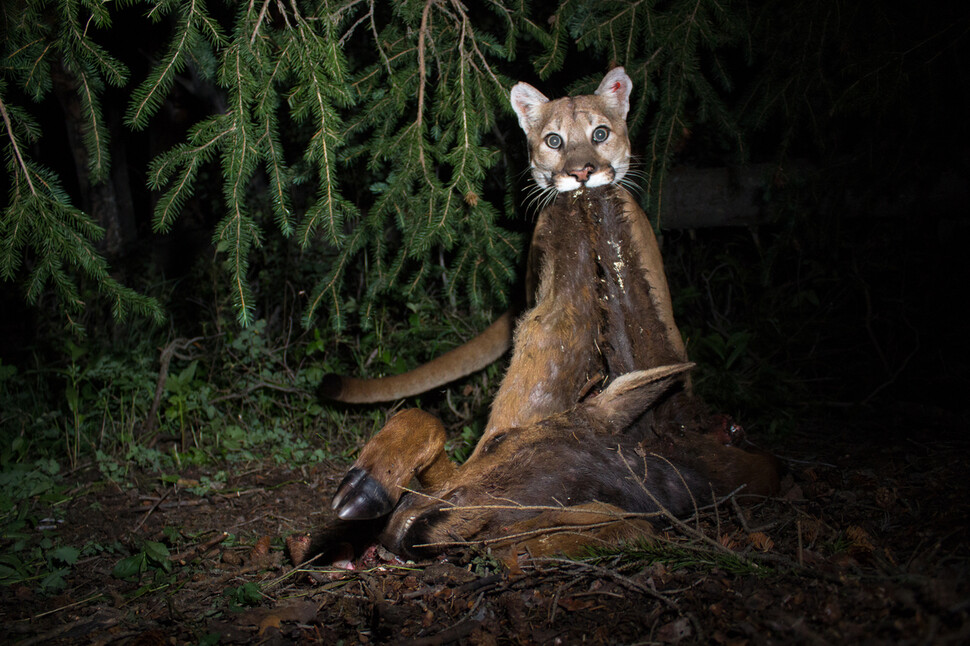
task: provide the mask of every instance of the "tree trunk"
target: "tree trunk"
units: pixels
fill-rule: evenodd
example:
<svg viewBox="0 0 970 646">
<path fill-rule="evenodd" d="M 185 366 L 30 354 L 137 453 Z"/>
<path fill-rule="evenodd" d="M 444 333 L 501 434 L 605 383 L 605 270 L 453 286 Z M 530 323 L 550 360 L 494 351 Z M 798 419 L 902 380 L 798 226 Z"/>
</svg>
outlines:
<svg viewBox="0 0 970 646">
<path fill-rule="evenodd" d="M 88 125 L 83 118 L 80 99 L 77 94 L 78 81 L 58 63 L 52 74 L 53 88 L 64 113 L 69 144 L 75 167 L 80 195 L 80 208 L 92 216 L 105 232 L 104 238 L 96 243 L 98 250 L 109 257 L 116 257 L 125 253 L 127 246 L 135 240 L 136 235 L 126 153 L 123 139 L 112 137 L 110 141 L 111 162 L 108 181 L 93 183 L 91 176 L 89 155 L 83 141 L 84 128 Z M 109 132 L 116 133 L 121 132 L 120 112 L 110 106 L 105 106 L 104 117 L 109 120 Z"/>
</svg>

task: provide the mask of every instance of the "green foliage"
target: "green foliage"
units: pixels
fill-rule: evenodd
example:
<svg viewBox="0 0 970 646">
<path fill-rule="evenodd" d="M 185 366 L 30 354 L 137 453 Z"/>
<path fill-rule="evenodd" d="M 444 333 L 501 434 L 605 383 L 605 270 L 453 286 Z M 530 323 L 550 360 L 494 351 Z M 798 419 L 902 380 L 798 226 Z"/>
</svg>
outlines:
<svg viewBox="0 0 970 646">
<path fill-rule="evenodd" d="M 54 460 L 38 460 L 31 464 L 10 462 L 6 453 L 0 464 L 0 545 L 4 546 L 0 559 L 0 585 L 26 584 L 43 593 L 55 593 L 66 586 L 65 578 L 80 555 L 80 550 L 59 543 L 48 530 L 55 528 L 58 521 L 56 515 L 57 505 L 65 500 L 65 488 L 58 480 L 59 467 Z"/>
<path fill-rule="evenodd" d="M 462 427 L 460 435 L 446 445 L 446 450 L 456 462 L 463 463 L 470 456 L 474 449 L 479 437 L 481 436 L 482 429 L 467 425 Z"/>
<path fill-rule="evenodd" d="M 254 582 L 247 582 L 240 586 L 227 588 L 223 594 L 227 600 L 231 611 L 237 612 L 246 607 L 258 605 L 264 600 L 264 596 L 258 584 Z"/>
<path fill-rule="evenodd" d="M 582 51 L 582 80 L 573 89 L 588 90 L 609 65 L 624 64 L 635 80 L 633 130 L 649 129 L 648 197 L 658 205 L 664 172 L 692 120 L 714 120 L 731 139 L 737 135 L 723 96 L 732 87 L 719 57 L 736 45 L 743 31 L 742 14 L 723 2 L 568 2 L 556 8 L 505 1 L 472 6 L 416 0 L 382 3 L 341 0 L 327 2 L 243 3 L 234 12 L 198 1 L 147 0 L 136 5 L 144 17 L 137 27 L 163 44 L 143 78 L 133 79 L 128 67 L 109 52 L 121 7 L 90 1 L 30 1 L 5 13 L 6 61 L 0 86 L 6 160 L 13 182 L 0 229 L 0 276 L 7 281 L 27 272 L 27 299 L 33 304 L 52 286 L 70 316 L 85 308 L 73 272 L 92 277 L 120 319 L 131 309 L 159 318 L 159 303 L 117 283 L 94 244 L 104 233 L 91 216 L 74 207 L 54 171 L 30 159 L 30 146 L 42 129 L 18 97 L 39 103 L 59 87 L 78 94 L 83 117 L 81 126 L 93 181 L 109 181 L 109 136 L 102 99 L 107 86 L 131 88 L 124 123 L 135 131 L 151 129 L 180 78 L 212 88 L 218 110 L 195 118 L 182 142 L 155 157 L 147 171 L 150 188 L 161 191 L 152 221 L 157 232 L 171 231 L 190 200 L 213 191 L 202 178 L 215 166 L 221 177 L 221 217 L 213 231 L 213 242 L 224 261 L 239 322 L 247 326 L 257 320 L 251 261 L 272 227 L 321 260 L 316 276 L 308 278 L 304 325 L 326 317 L 337 332 L 354 321 L 366 330 L 382 303 L 441 289 L 441 298 L 479 310 L 505 304 L 524 239 L 500 221 L 513 211 L 515 183 L 505 180 L 520 168 L 500 168 L 511 150 L 523 149 L 506 101 L 513 81 L 536 74 L 543 80 L 566 67 L 567 57 Z"/>
<path fill-rule="evenodd" d="M 481 551 L 477 551 L 468 564 L 469 569 L 475 574 L 480 577 L 484 577 L 505 571 L 505 567 L 492 553 L 490 549 Z"/>
<path fill-rule="evenodd" d="M 153 541 L 143 540 L 137 552 L 118 561 L 112 570 L 112 576 L 122 579 L 130 579 L 139 578 L 147 572 L 152 572 L 156 574 L 168 574 L 172 569 L 169 550 L 163 543 Z"/>
<path fill-rule="evenodd" d="M 592 550 L 589 560 L 595 563 L 607 563 L 616 568 L 619 564 L 642 563 L 661 563 L 672 569 L 688 568 L 708 571 L 715 568 L 724 572 L 739 575 L 753 575 L 759 577 L 766 577 L 778 573 L 774 569 L 740 555 L 726 550 L 714 550 L 709 547 L 683 542 L 657 540 L 650 542 L 633 542 L 618 548 L 608 549 L 596 548 Z"/>
<path fill-rule="evenodd" d="M 25 541 L 19 541 L 8 551 L 0 555 L 0 585 L 35 584 L 37 590 L 43 593 L 54 593 L 66 588 L 66 578 L 82 552 L 74 547 L 56 545 L 52 539 L 44 537 L 31 547 L 25 547 Z"/>
<path fill-rule="evenodd" d="M 41 514 L 48 515 L 56 504 L 65 501 L 64 488 L 58 477 L 60 470 L 58 463 L 51 459 L 38 459 L 30 463 L 13 461 L 5 454 L 0 464 L 0 525 L 5 539 L 10 538 L 10 533 L 17 535 L 26 528 L 43 524 Z M 38 506 L 44 510 L 38 513 Z"/>
<path fill-rule="evenodd" d="M 31 159 L 31 146 L 41 135 L 41 127 L 29 112 L 14 102 L 7 82 L 0 78 L 0 114 L 3 130 L 3 154 L 10 179 L 9 200 L 0 223 L 0 280 L 14 279 L 29 253 L 32 260 L 26 288 L 26 301 L 35 305 L 47 289 L 52 289 L 68 314 L 68 322 L 85 308 L 72 272 L 76 271 L 95 280 L 102 294 L 111 302 L 115 317 L 122 319 L 132 310 L 160 321 L 162 312 L 155 301 L 124 286 L 109 274 L 106 262 L 93 243 L 103 236 L 103 230 L 90 216 L 72 205 L 55 171 Z M 100 99 L 106 83 L 120 88 L 128 81 L 129 70 L 91 37 L 94 30 L 111 28 L 111 16 L 104 4 L 96 2 L 62 2 L 53 7 L 41 0 L 4 6 L 2 32 L 5 37 L 4 75 L 14 79 L 25 94 L 36 102 L 47 96 L 57 80 L 72 86 L 80 101 L 84 144 L 88 159 L 88 170 L 94 181 L 106 180 L 110 166 L 109 137 Z"/>
</svg>

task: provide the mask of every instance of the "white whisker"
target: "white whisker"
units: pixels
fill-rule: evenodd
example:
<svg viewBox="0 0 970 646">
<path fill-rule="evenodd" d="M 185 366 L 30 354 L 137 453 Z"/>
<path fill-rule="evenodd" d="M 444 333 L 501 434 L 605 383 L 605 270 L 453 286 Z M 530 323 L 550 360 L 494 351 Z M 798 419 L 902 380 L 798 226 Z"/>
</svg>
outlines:
<svg viewBox="0 0 970 646">
<path fill-rule="evenodd" d="M 529 189 L 529 195 L 525 206 L 527 211 L 532 211 L 538 213 L 545 209 L 555 198 L 558 193 L 554 187 L 543 187 L 535 185 Z"/>
<path fill-rule="evenodd" d="M 644 192 L 640 184 L 628 175 L 623 178 L 619 183 L 622 186 L 629 190 L 632 194 L 636 195 L 640 195 Z"/>
</svg>

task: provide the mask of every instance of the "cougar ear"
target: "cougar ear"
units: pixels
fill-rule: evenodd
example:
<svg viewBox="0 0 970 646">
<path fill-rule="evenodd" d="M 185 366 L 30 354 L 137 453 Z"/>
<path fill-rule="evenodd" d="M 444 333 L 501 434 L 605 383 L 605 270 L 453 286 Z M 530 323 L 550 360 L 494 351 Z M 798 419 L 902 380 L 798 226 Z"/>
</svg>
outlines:
<svg viewBox="0 0 970 646">
<path fill-rule="evenodd" d="M 595 94 L 604 98 L 608 105 L 625 121 L 629 108 L 629 100 L 632 89 L 632 82 L 623 67 L 616 67 L 606 74 Z"/>
<path fill-rule="evenodd" d="M 681 363 L 628 373 L 618 378 L 601 393 L 588 402 L 590 413 L 604 422 L 608 431 L 612 433 L 621 431 L 629 425 L 671 387 L 678 377 L 694 367 L 695 363 Z"/>
<path fill-rule="evenodd" d="M 531 85 L 520 81 L 512 89 L 510 95 L 510 101 L 513 109 L 516 113 L 521 127 L 527 135 L 540 119 L 539 109 L 544 104 L 550 100 Z"/>
</svg>

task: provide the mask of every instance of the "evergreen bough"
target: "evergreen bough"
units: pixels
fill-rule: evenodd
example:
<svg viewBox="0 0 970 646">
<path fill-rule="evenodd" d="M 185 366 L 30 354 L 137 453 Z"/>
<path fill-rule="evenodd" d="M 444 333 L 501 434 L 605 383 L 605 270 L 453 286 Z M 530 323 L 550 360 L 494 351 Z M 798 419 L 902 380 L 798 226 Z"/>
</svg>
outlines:
<svg viewBox="0 0 970 646">
<path fill-rule="evenodd" d="M 180 75 L 188 72 L 220 88 L 226 109 L 196 122 L 182 142 L 153 159 L 148 175 L 151 188 L 161 192 L 152 221 L 156 232 L 168 231 L 199 187 L 200 170 L 215 163 L 221 172 L 223 213 L 212 237 L 225 262 L 240 323 L 251 324 L 255 314 L 248 273 L 250 256 L 272 226 L 321 258 L 322 275 L 309 294 L 304 324 L 324 314 L 336 330 L 344 326 L 348 281 L 364 271 L 361 323 L 367 324 L 367 308 L 389 294 L 406 295 L 443 283 L 448 298 L 477 308 L 505 301 L 524 239 L 499 225 L 500 209 L 483 197 L 487 181 L 505 186 L 505 213 L 514 214 L 513 176 L 525 169 L 496 168 L 504 153 L 498 142 L 509 132 L 508 146 L 523 146 L 507 106 L 507 89 L 524 74 L 547 79 L 581 57 L 587 74 L 568 89 L 589 92 L 609 66 L 624 65 L 636 84 L 630 126 L 647 135 L 641 166 L 647 201 L 659 207 L 662 180 L 677 144 L 692 125 L 687 117 L 715 122 L 723 133 L 740 136 L 722 96 L 732 88 L 717 56 L 739 42 L 745 26 L 725 0 L 571 1 L 550 10 L 547 4 L 508 0 L 463 3 L 456 0 L 263 0 L 210 8 L 200 0 L 161 0 L 135 3 L 168 38 L 149 73 L 132 90 L 124 123 L 134 130 L 149 128 Z M 25 276 L 30 303 L 52 288 L 69 315 L 83 309 L 75 271 L 95 279 L 121 319 L 130 309 L 159 319 L 159 305 L 113 280 L 95 244 L 104 232 L 90 217 L 73 206 L 53 172 L 30 158 L 30 144 L 40 136 L 40 127 L 18 100 L 41 101 L 51 90 L 51 74 L 67 73 L 76 83 L 92 180 L 108 179 L 110 137 L 100 100 L 106 84 L 125 88 L 131 81 L 128 68 L 97 42 L 109 39 L 115 5 L 94 0 L 6 2 L 2 18 L 6 46 L 0 92 L 4 147 L 11 188 L 0 222 L 0 275 L 5 281 Z"/>
</svg>

